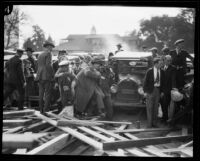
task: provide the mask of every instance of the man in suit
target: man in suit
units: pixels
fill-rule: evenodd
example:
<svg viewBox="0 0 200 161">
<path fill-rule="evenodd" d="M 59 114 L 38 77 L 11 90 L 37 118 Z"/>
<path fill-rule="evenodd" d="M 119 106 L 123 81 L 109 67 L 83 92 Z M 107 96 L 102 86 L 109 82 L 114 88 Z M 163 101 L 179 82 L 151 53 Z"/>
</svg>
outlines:
<svg viewBox="0 0 200 161">
<path fill-rule="evenodd" d="M 9 60 L 8 61 L 5 65 L 6 71 L 8 74 L 7 80 L 4 83 L 4 87 L 5 91 L 4 96 L 4 100 L 5 100 L 12 94 L 14 90 L 17 90 L 19 93 L 18 108 L 19 110 L 23 110 L 24 102 L 24 98 L 26 82 L 23 70 L 23 64 L 21 59 L 20 59 L 23 54 L 24 50 L 20 49 L 17 49 L 16 55 Z"/>
<path fill-rule="evenodd" d="M 150 68 L 147 72 L 145 76 L 143 88 L 145 95 L 146 99 L 147 117 L 147 128 L 156 127 L 157 125 L 158 106 L 160 98 L 160 95 L 162 98 L 164 94 L 163 93 L 164 76 L 164 71 L 160 69 L 160 68 L 162 64 L 162 60 L 159 58 L 154 58 L 153 62 L 154 64 L 153 68 Z"/>
<path fill-rule="evenodd" d="M 176 70 L 171 64 L 171 59 L 172 59 L 170 55 L 166 55 L 164 58 L 164 74 L 165 80 L 163 86 L 163 91 L 164 95 L 161 99 L 161 106 L 163 115 L 162 120 L 162 121 L 166 122 L 168 119 L 168 108 L 170 104 L 171 98 L 171 90 L 176 87 L 176 81 L 175 76 L 176 76 L 175 74 Z"/>
<path fill-rule="evenodd" d="M 187 51 L 183 50 L 182 51 L 184 39 L 180 39 L 178 40 L 174 43 L 176 47 L 175 50 L 170 51 L 170 54 L 172 58 L 172 64 L 176 69 L 176 87 L 179 89 L 183 88 L 185 84 L 184 77 L 184 76 L 186 73 L 187 66 L 186 62 L 186 58 L 189 58 L 193 63 L 193 57 L 189 55 L 189 53 Z"/>
<path fill-rule="evenodd" d="M 54 79 L 54 73 L 53 68 L 51 62 L 52 64 L 52 57 L 51 53 L 53 48 L 55 47 L 54 44 L 50 43 L 51 42 L 46 41 L 43 46 L 45 49 L 45 51 L 41 54 L 39 55 L 38 60 L 38 68 L 36 77 L 36 81 L 38 81 L 39 87 L 39 104 L 40 112 L 44 114 L 46 112 L 49 110 L 50 103 L 51 99 L 51 95 L 52 83 Z M 45 102 L 44 101 L 43 99 L 45 99 Z M 44 102 L 44 107 L 43 105 Z M 45 95 L 45 98 L 44 97 Z"/>
<path fill-rule="evenodd" d="M 97 103 L 98 113 L 101 115 L 103 115 L 104 103 L 103 101 L 104 95 L 99 85 L 99 82 L 101 78 L 101 75 L 99 71 L 98 72 L 102 60 L 101 60 L 97 58 L 93 58 L 93 59 L 88 67 L 85 68 L 80 71 L 77 76 L 77 80 L 75 88 L 75 103 L 74 101 L 75 108 L 77 113 L 86 113 L 87 111 L 88 106 L 91 101 L 92 98 L 94 98 L 96 103 Z"/>
</svg>

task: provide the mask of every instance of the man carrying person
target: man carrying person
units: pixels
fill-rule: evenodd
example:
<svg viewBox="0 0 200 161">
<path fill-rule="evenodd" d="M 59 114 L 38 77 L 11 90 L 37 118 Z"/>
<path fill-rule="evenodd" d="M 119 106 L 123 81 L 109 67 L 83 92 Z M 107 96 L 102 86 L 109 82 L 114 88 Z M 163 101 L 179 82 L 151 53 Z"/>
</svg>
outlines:
<svg viewBox="0 0 200 161">
<path fill-rule="evenodd" d="M 153 62 L 154 64 L 153 68 L 150 68 L 147 72 L 145 76 L 143 88 L 145 95 L 146 99 L 147 117 L 147 128 L 156 127 L 157 125 L 158 106 L 160 98 L 161 97 L 164 95 L 163 92 L 164 76 L 164 71 L 161 69 L 160 69 L 162 62 L 163 61 L 159 58 L 154 58 Z"/>
<path fill-rule="evenodd" d="M 24 108 L 24 97 L 25 93 L 26 81 L 24 74 L 23 67 L 23 63 L 21 59 L 20 59 L 22 56 L 24 52 L 25 51 L 21 49 L 17 49 L 16 55 L 6 62 L 5 67 L 8 74 L 7 80 L 4 83 L 5 92 L 4 93 L 4 101 L 12 94 L 14 90 L 17 90 L 19 93 L 18 108 L 19 110 L 23 110 Z"/>
<path fill-rule="evenodd" d="M 54 72 L 51 62 L 52 64 L 52 54 L 51 56 L 52 49 L 56 46 L 50 42 L 46 41 L 43 46 L 45 49 L 45 51 L 41 54 L 39 55 L 38 60 L 38 68 L 36 77 L 36 81 L 38 81 L 39 87 L 39 104 L 40 112 L 44 114 L 49 110 L 50 103 L 51 99 L 51 95 L 52 83 L 54 79 Z M 45 95 L 45 99 L 44 97 Z M 44 106 L 43 104 L 44 102 Z"/>
<path fill-rule="evenodd" d="M 75 98 L 74 103 L 76 114 L 82 115 L 82 114 L 86 113 L 90 104 L 93 98 L 94 100 L 95 98 L 95 103 L 97 104 L 98 114 L 102 116 L 104 116 L 103 111 L 104 107 L 104 103 L 103 101 L 104 95 L 99 85 L 99 82 L 101 78 L 101 75 L 99 71 L 98 72 L 101 63 L 103 61 L 98 58 L 93 58 L 89 66 L 83 69 L 78 73 L 75 88 Z"/>
</svg>

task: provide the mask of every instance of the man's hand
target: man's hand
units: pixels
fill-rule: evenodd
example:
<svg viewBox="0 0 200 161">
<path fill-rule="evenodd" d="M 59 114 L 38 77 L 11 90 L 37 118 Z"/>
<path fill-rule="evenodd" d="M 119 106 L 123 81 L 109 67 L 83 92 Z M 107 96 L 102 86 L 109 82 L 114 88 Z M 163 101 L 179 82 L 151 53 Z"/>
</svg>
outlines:
<svg viewBox="0 0 200 161">
<path fill-rule="evenodd" d="M 144 97 L 146 98 L 147 97 L 147 93 L 144 93 Z"/>
<path fill-rule="evenodd" d="M 164 97 L 164 93 L 162 91 L 160 96 L 161 98 Z"/>
<path fill-rule="evenodd" d="M 55 83 L 54 88 L 55 89 L 59 88 L 58 87 L 58 83 Z"/>
<path fill-rule="evenodd" d="M 25 88 L 27 84 L 26 81 L 25 83 L 24 81 L 23 88 Z"/>
</svg>

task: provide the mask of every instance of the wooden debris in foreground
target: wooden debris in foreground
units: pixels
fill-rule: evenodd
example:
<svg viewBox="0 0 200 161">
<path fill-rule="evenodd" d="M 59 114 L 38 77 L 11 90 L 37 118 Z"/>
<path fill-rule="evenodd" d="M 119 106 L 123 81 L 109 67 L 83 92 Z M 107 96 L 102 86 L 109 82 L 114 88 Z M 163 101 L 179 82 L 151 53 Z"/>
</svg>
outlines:
<svg viewBox="0 0 200 161">
<path fill-rule="evenodd" d="M 149 145 L 162 144 L 168 143 L 175 140 L 176 141 L 184 141 L 188 139 L 192 139 L 193 136 L 191 135 L 187 135 L 189 136 L 179 136 L 163 137 L 147 138 L 136 140 L 120 141 L 111 142 L 103 143 L 103 149 L 105 150 L 121 148 L 136 147 L 140 147 Z"/>
<path fill-rule="evenodd" d="M 3 119 L 7 119 L 17 117 L 29 115 L 33 115 L 35 111 L 36 110 L 24 110 L 20 111 L 15 111 L 3 112 Z"/>
<path fill-rule="evenodd" d="M 85 121 L 81 120 L 58 120 L 57 122 L 57 126 L 97 126 L 104 125 L 101 123 L 99 123 L 87 121 L 83 120 Z"/>
<path fill-rule="evenodd" d="M 32 121 L 31 119 L 27 119 L 23 120 L 15 119 L 17 120 L 3 120 L 3 126 L 8 127 L 9 127 L 24 126 L 29 125 L 33 122 Z"/>
</svg>

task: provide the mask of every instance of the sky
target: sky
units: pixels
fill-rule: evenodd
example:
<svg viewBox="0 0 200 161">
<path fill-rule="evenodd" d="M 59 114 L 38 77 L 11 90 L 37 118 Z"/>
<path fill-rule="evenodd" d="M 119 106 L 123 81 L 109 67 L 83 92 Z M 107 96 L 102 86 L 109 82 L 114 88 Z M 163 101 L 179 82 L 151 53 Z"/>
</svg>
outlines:
<svg viewBox="0 0 200 161">
<path fill-rule="evenodd" d="M 70 34 L 90 34 L 92 26 L 95 26 L 97 34 L 114 34 L 125 35 L 129 33 L 135 29 L 138 30 L 141 19 L 149 19 L 153 16 L 161 16 L 164 14 L 171 16 L 175 16 L 180 12 L 180 8 L 152 7 L 139 7 L 103 6 L 48 6 L 40 5 L 42 6 L 24 5 L 20 5 L 20 10 L 28 15 L 28 21 L 25 25 L 21 25 L 20 28 L 22 36 L 20 39 L 20 46 L 22 46 L 24 40 L 33 35 L 32 26 L 35 25 L 39 25 L 40 27 L 45 33 L 46 39 L 50 34 L 57 46 L 59 44 L 60 40 L 66 38 Z"/>
</svg>

